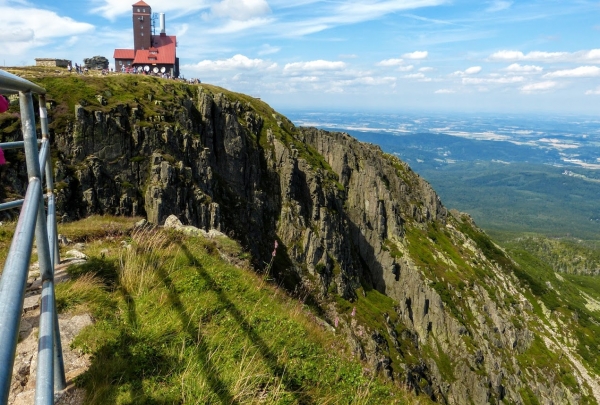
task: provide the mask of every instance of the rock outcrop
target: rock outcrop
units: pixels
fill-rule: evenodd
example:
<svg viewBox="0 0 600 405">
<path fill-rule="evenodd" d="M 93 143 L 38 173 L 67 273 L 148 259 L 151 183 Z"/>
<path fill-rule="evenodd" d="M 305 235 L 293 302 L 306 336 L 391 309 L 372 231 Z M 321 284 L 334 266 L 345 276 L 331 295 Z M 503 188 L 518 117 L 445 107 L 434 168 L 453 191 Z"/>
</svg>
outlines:
<svg viewBox="0 0 600 405">
<path fill-rule="evenodd" d="M 360 143 L 346 134 L 297 127 L 256 99 L 207 86 L 191 86 L 147 79 L 156 89 L 125 103 L 112 102 L 108 91 L 102 92 L 103 101 L 93 100 L 77 104 L 65 123 L 53 126 L 54 144 L 58 151 L 55 167 L 59 210 L 65 220 L 93 214 L 143 215 L 152 223 L 162 225 L 171 214 L 183 222 L 178 227 L 207 231 L 215 229 L 241 241 L 252 255 L 257 268 L 270 260 L 273 240 L 280 241 L 274 266 L 275 274 L 290 290 L 314 295 L 323 307 L 328 322 L 344 331 L 352 348 L 371 365 L 371 369 L 438 401 L 451 404 L 500 402 L 524 403 L 528 394 L 543 403 L 574 403 L 593 396 L 581 374 L 564 358 L 558 368 L 530 360 L 530 352 L 553 354 L 561 345 L 549 346 L 537 335 L 545 333 L 510 266 L 511 261 L 484 236 L 467 215 L 449 212 L 429 184 L 412 171 L 408 165 L 373 145 Z M 568 385 L 560 378 L 561 371 L 576 374 L 576 383 Z M 127 91 L 142 85 L 140 78 L 130 79 Z M 53 108 L 51 114 L 58 122 L 59 108 Z M 385 306 L 387 313 L 374 311 Z"/>
</svg>

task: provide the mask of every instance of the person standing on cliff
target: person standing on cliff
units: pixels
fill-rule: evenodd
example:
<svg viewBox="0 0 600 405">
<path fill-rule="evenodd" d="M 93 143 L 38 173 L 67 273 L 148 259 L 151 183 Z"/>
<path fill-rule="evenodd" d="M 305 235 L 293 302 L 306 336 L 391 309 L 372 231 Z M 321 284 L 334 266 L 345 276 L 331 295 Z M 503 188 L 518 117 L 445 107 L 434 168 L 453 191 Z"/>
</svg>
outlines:
<svg viewBox="0 0 600 405">
<path fill-rule="evenodd" d="M 72 71 L 72 67 L 70 63 L 69 63 L 67 67 L 69 73 L 73 72 Z"/>
</svg>

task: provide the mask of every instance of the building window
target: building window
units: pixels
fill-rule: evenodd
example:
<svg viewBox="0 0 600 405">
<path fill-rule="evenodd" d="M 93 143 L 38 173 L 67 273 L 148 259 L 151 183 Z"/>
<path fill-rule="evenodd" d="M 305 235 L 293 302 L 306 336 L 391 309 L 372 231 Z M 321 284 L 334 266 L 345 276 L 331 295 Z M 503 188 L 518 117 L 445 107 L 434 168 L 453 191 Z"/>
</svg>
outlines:
<svg viewBox="0 0 600 405">
<path fill-rule="evenodd" d="M 140 27 L 142 30 L 144 28 L 142 24 Z"/>
<path fill-rule="evenodd" d="M 139 7 L 137 10 L 138 14 L 140 11 Z"/>
</svg>

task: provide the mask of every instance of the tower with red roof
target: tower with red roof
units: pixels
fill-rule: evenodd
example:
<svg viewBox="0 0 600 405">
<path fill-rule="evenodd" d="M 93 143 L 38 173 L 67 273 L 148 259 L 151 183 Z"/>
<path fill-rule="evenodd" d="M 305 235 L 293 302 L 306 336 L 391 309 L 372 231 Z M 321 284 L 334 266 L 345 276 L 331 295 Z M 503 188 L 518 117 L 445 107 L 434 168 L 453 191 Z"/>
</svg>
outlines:
<svg viewBox="0 0 600 405">
<path fill-rule="evenodd" d="M 160 35 L 154 35 L 153 30 L 152 10 L 150 6 L 142 0 L 132 5 L 132 17 L 133 27 L 134 49 L 115 49 L 114 54 L 116 72 L 136 70 L 158 75 L 167 74 L 172 77 L 179 77 L 179 60 L 176 55 L 176 47 L 177 45 L 176 36 L 170 36 L 166 35 L 165 23 L 165 17 L 164 13 L 160 13 Z"/>
</svg>

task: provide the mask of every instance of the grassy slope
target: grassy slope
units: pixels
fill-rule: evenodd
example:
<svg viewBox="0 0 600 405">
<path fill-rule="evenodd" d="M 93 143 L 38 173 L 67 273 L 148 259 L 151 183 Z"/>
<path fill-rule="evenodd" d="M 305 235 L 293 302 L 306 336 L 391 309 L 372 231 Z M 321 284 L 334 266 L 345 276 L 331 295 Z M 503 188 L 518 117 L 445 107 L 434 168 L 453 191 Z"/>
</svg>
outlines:
<svg viewBox="0 0 600 405">
<path fill-rule="evenodd" d="M 297 351 L 291 350 L 296 337 L 314 336 L 318 348 L 327 348 L 335 343 L 303 316 L 303 310 L 283 298 L 252 275 L 226 265 L 216 257 L 220 248 L 192 239 L 186 241 L 176 238 L 178 253 L 169 252 L 167 263 L 157 267 L 160 271 L 142 272 L 152 280 L 152 288 L 141 282 L 131 284 L 118 276 L 128 267 L 120 264 L 138 260 L 122 253 L 117 240 L 111 239 L 119 231 L 104 231 L 106 225 L 94 236 L 105 239 L 91 243 L 92 259 L 80 275 L 80 279 L 60 288 L 61 305 L 64 310 L 78 310 L 83 303 L 93 311 L 99 321 L 78 344 L 95 355 L 94 367 L 80 382 L 97 395 L 97 402 L 143 403 L 188 401 L 192 398 L 203 398 L 203 402 L 233 399 L 251 403 L 265 397 L 271 402 L 358 402 L 363 398 L 352 398 L 368 382 L 358 368 L 336 366 L 336 370 L 327 369 L 326 351 L 302 347 Z M 535 304 L 535 312 L 543 319 L 544 307 L 554 311 L 551 316 L 566 324 L 580 340 L 577 350 L 598 372 L 598 365 L 591 356 L 594 347 L 598 347 L 598 313 L 589 309 L 575 288 L 577 283 L 590 285 L 593 281 L 583 278 L 567 277 L 558 280 L 551 270 L 518 249 L 512 249 L 519 266 L 507 265 L 531 291 L 529 297 Z M 107 109 L 131 99 L 145 100 L 160 81 L 127 75 L 110 79 L 77 77 L 43 80 L 55 97 L 68 99 L 68 111 L 55 110 L 52 114 L 71 113 L 72 104 L 83 101 L 93 109 Z M 223 93 L 230 99 L 251 104 L 253 109 L 267 119 L 259 140 L 263 144 L 267 127 L 286 144 L 293 143 L 314 166 L 329 171 L 319 155 L 289 135 L 294 126 L 259 100 L 203 84 L 204 92 Z M 447 245 L 447 236 L 437 228 L 410 233 L 412 255 L 432 272 L 434 281 L 444 272 L 442 279 L 461 289 L 461 275 L 446 273 L 426 251 L 429 238 L 437 245 Z M 374 330 L 384 329 L 380 314 L 387 311 L 394 320 L 393 302 L 370 291 L 356 303 L 360 320 Z M 174 94 L 191 96 L 190 87 L 178 84 L 154 95 L 163 104 L 143 103 L 146 116 L 168 113 L 169 100 Z M 469 314 L 452 305 L 453 300 L 441 281 L 432 284 L 458 319 L 469 323 Z M 506 260 L 485 235 L 470 235 L 488 256 L 502 261 Z M 280 317 L 273 313 L 281 304 L 305 320 L 296 325 L 287 324 L 288 310 Z M 544 356 L 535 356 L 536 345 L 522 360 L 523 364 L 544 362 L 548 350 L 542 350 Z M 459 252 L 444 246 L 452 261 L 463 271 L 467 268 Z M 82 233 L 82 228 L 99 229 L 95 226 L 74 224 L 72 230 L 61 231 L 68 234 Z M 205 376 L 198 383 L 188 387 L 189 374 Z M 142 262 L 157 263 L 150 252 L 141 252 Z M 95 94 L 104 94 L 109 104 L 103 108 L 95 98 Z M 378 391 L 389 389 L 374 382 L 379 388 L 368 389 L 369 395 L 379 396 Z M 414 354 L 408 343 L 403 349 L 405 362 Z M 79 92 L 80 80 L 95 91 Z M 247 295 L 251 289 L 247 282 L 265 294 Z M 339 301 L 340 306 L 345 307 L 347 317 L 351 311 L 350 303 Z M 184 367 L 182 359 L 196 358 L 192 365 Z M 115 254 L 100 255 L 101 248 L 107 247 Z M 257 302 L 266 302 L 265 313 Z M 246 358 L 253 359 L 248 366 L 244 364 Z M 449 362 L 438 358 L 440 364 Z M 231 272 L 230 278 L 222 278 Z"/>
<path fill-rule="evenodd" d="M 362 365 L 353 359 L 341 335 L 322 328 L 301 301 L 293 300 L 250 270 L 231 265 L 228 261 L 244 263 L 245 254 L 236 243 L 226 238 L 211 240 L 161 231 L 151 231 L 117 234 L 111 218 L 92 217 L 59 230 L 74 240 L 85 240 L 87 230 L 96 236 L 88 240 L 87 253 L 91 256 L 87 264 L 69 269 L 75 280 L 58 286 L 57 297 L 61 311 L 90 311 L 97 321 L 76 339 L 75 346 L 92 355 L 92 366 L 77 382 L 88 390 L 87 403 L 101 404 L 232 403 L 412 403 L 417 400 L 402 390 L 383 383 L 379 378 L 364 374 Z M 122 247 L 124 239 L 131 248 Z"/>
</svg>

